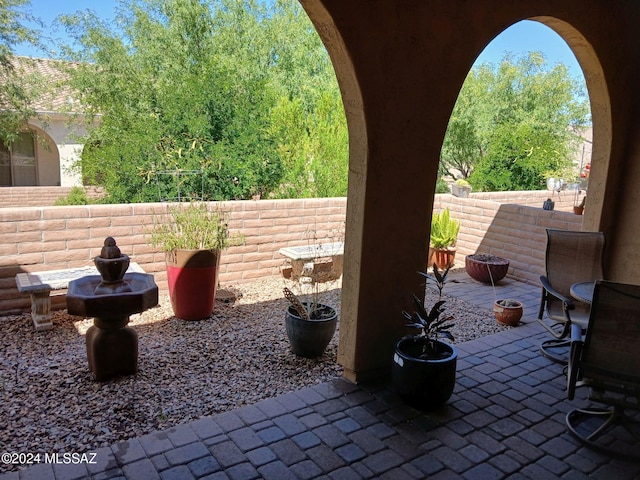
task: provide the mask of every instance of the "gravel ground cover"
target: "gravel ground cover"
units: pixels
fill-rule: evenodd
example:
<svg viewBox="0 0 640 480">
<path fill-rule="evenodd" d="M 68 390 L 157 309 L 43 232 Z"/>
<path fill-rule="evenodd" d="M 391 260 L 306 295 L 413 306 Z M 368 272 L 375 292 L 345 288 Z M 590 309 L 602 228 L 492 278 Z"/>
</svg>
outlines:
<svg viewBox="0 0 640 480">
<path fill-rule="evenodd" d="M 224 288 L 237 294 L 237 301 L 227 304 L 218 302 L 213 315 L 207 320 L 189 322 L 174 318 L 168 298 L 161 296 L 159 306 L 141 314 L 132 316 L 130 324 L 139 334 L 139 371 L 136 375 L 100 383 L 94 382 L 88 369 L 84 334 L 93 320 L 68 315 L 65 310 L 54 312 L 54 329 L 46 332 L 35 332 L 29 315 L 3 317 L 0 322 L 3 334 L 0 340 L 0 452 L 86 452 L 130 438 L 242 406 L 340 376 L 343 369 L 336 363 L 338 331 L 323 356 L 314 360 L 299 358 L 290 352 L 284 325 L 284 311 L 288 303 L 282 297 L 283 279 L 273 278 Z M 507 329 L 497 324 L 492 313 L 447 296 L 447 311 L 457 317 L 453 335 L 461 342 Z M 339 285 L 323 294 L 323 303 L 339 306 L 341 290 Z M 10 466 L 0 465 L 0 473 L 10 470 Z M 435 298 L 429 293 L 429 303 Z"/>
</svg>

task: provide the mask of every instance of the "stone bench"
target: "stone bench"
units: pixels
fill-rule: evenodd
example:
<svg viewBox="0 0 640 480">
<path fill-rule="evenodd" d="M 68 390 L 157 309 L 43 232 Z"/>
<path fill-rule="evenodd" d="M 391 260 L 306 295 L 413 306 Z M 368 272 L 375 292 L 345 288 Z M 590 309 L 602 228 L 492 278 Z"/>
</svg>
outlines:
<svg viewBox="0 0 640 480">
<path fill-rule="evenodd" d="M 344 242 L 333 242 L 335 243 L 317 244 L 294 247 L 286 247 L 279 250 L 280 254 L 288 258 L 291 264 L 290 278 L 296 281 L 302 277 L 307 277 L 313 281 L 320 282 L 339 279 L 342 274 L 344 246 Z"/>
<path fill-rule="evenodd" d="M 16 275 L 16 284 L 19 292 L 31 295 L 31 314 L 35 329 L 37 331 L 49 330 L 53 327 L 51 319 L 51 300 L 50 295 L 51 291 L 67 289 L 69 282 L 73 280 L 92 275 L 100 275 L 95 266 L 73 268 L 27 273 L 20 273 Z M 131 262 L 127 272 L 132 272 L 145 273 L 143 269 L 135 262 Z"/>
</svg>

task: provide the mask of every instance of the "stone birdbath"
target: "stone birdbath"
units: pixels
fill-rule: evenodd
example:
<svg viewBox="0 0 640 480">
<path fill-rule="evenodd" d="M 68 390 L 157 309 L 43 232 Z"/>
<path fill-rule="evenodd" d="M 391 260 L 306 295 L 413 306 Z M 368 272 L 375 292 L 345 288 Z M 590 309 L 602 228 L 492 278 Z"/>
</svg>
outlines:
<svg viewBox="0 0 640 480">
<path fill-rule="evenodd" d="M 113 237 L 106 237 L 100 255 L 93 259 L 100 275 L 90 275 L 69 282 L 66 302 L 69 314 L 94 318 L 94 324 L 86 331 L 86 346 L 89 367 L 96 381 L 103 381 L 122 375 L 130 375 L 137 373 L 138 337 L 134 329 L 128 326 L 130 314 L 140 313 L 158 304 L 158 288 L 151 274 L 132 272 L 126 274 L 130 261 L 128 256 L 121 253 Z"/>
</svg>

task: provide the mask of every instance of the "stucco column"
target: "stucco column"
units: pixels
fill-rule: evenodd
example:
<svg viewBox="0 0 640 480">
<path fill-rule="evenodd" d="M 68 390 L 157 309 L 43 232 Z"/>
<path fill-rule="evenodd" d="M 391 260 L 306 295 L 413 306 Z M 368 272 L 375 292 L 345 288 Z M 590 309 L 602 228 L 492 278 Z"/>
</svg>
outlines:
<svg viewBox="0 0 640 480">
<path fill-rule="evenodd" d="M 350 148 L 349 185 L 338 362 L 345 368 L 345 376 L 356 382 L 386 374 L 390 369 L 394 342 L 405 333 L 401 311 L 411 307 L 411 293 L 424 291 L 423 279 L 415 272 L 426 270 L 429 228 L 441 145 L 451 111 L 474 56 L 468 53 L 462 64 L 445 71 L 433 68 L 434 58 L 442 60 L 444 54 L 431 41 L 433 35 L 452 36 L 451 20 L 430 22 L 424 8 L 404 9 L 391 2 L 324 2 L 328 10 L 316 1 L 302 1 L 331 55 L 342 91 L 349 128 Z"/>
<path fill-rule="evenodd" d="M 588 214 L 585 224 L 606 229 L 610 238 L 619 237 L 615 221 L 624 219 L 628 240 L 637 239 L 640 221 L 633 213 L 635 204 L 614 213 L 615 205 L 603 205 L 609 198 L 613 204 L 620 201 L 612 197 L 618 177 L 625 182 L 625 187 L 638 192 L 640 175 L 622 177 L 613 171 L 632 162 L 640 165 L 639 150 L 629 139 L 637 130 L 637 123 L 629 124 L 628 120 L 640 107 L 637 85 L 640 48 L 635 24 L 640 8 L 631 2 L 613 3 L 602 0 L 532 0 L 525 2 L 442 0 L 300 0 L 328 49 L 341 89 L 349 126 L 350 162 L 340 335 L 338 360 L 345 369 L 345 377 L 358 382 L 390 370 L 393 344 L 403 334 L 401 310 L 410 306 L 410 292 L 420 293 L 422 286 L 416 271 L 425 269 L 431 212 L 441 145 L 453 106 L 466 75 L 483 48 L 504 29 L 521 20 L 535 17 L 560 31 L 575 48 L 582 68 L 594 66 L 593 57 L 601 59 L 604 75 L 592 70 L 586 77 L 594 103 L 594 142 L 609 139 L 610 145 L 594 146 L 593 183 L 598 186 L 589 192 L 587 208 L 599 210 Z M 628 242 L 618 242 L 631 254 L 637 250 Z M 632 276 L 638 277 L 640 262 L 632 262 Z M 600 130 L 611 124 L 610 135 Z M 616 32 L 616 41 L 612 41 L 611 32 Z M 604 181 L 613 172 L 612 181 Z M 611 111 L 613 120 L 606 119 Z"/>
</svg>

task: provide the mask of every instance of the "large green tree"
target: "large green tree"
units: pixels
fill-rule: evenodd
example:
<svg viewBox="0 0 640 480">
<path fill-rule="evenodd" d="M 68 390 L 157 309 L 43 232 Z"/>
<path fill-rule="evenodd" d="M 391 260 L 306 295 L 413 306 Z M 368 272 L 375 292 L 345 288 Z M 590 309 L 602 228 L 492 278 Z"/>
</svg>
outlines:
<svg viewBox="0 0 640 480">
<path fill-rule="evenodd" d="M 498 66 L 484 64 L 471 70 L 462 88 L 451 117 L 441 153 L 441 164 L 448 175 L 466 177 L 476 189 L 490 191 L 544 189 L 546 177 L 564 174 L 571 169 L 572 155 L 579 140 L 578 130 L 589 123 L 589 108 L 581 84 L 570 76 L 567 67 L 561 64 L 549 68 L 542 54 L 537 51 L 518 58 L 506 54 Z"/>
<path fill-rule="evenodd" d="M 320 188 L 289 190 L 288 153 L 291 148 L 308 140 L 284 130 L 282 109 L 298 101 L 304 108 L 299 112 L 312 145 L 305 158 L 340 154 L 346 183 L 346 156 L 342 149 L 332 149 L 336 131 L 344 122 L 344 113 L 335 114 L 331 108 L 338 106 L 339 94 L 328 56 L 310 22 L 295 0 L 283 0 L 269 5 L 253 0 L 121 0 L 116 25 L 106 25 L 88 11 L 60 18 L 81 48 L 65 49 L 66 58 L 82 62 L 80 67 L 72 71 L 74 87 L 80 91 L 90 113 L 101 114 L 101 120 L 92 128 L 82 158 L 82 171 L 88 182 L 104 184 L 113 202 L 149 201 L 204 194 L 204 199 L 240 199 L 261 196 L 286 196 L 291 193 L 335 194 Z M 307 171 L 298 178 L 306 182 L 310 174 L 318 185 L 324 181 L 322 174 Z M 330 140 L 317 135 L 334 136 Z"/>
<path fill-rule="evenodd" d="M 38 25 L 39 21 L 29 12 L 29 0 L 1 0 L 0 5 L 0 142 L 8 146 L 18 138 L 18 134 L 29 118 L 34 116 L 33 100 L 38 95 L 38 89 L 41 85 L 34 77 L 25 76 L 17 69 L 13 53 L 17 44 L 26 43 L 39 46 L 39 32 L 27 26 L 29 23 Z"/>
<path fill-rule="evenodd" d="M 283 178 L 275 195 L 286 198 L 347 196 L 348 142 L 346 119 L 339 90 L 333 68 L 325 48 L 306 15 L 300 8 L 291 8 L 290 1 L 277 2 L 270 26 L 272 51 L 273 82 L 280 86 L 278 99 L 271 111 L 270 129 L 277 146 L 277 151 L 283 166 Z"/>
</svg>

